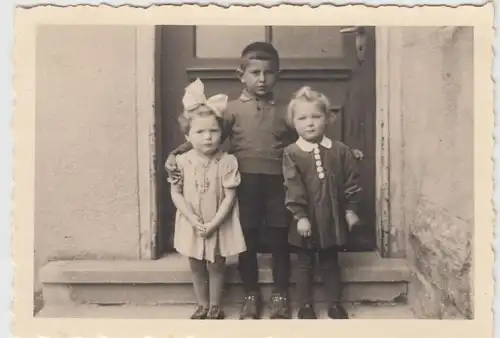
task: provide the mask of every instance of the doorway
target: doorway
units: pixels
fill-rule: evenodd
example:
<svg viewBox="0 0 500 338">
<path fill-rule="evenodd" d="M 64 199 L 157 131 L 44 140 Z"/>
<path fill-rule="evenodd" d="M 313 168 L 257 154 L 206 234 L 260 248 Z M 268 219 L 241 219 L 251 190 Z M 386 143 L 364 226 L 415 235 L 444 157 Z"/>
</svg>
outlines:
<svg viewBox="0 0 500 338">
<path fill-rule="evenodd" d="M 198 77 L 204 82 L 207 96 L 225 92 L 232 99 L 238 97 L 242 89 L 236 73 L 242 48 L 252 41 L 265 41 L 273 43 L 280 53 L 281 76 L 275 90 L 276 99 L 288 99 L 301 85 L 308 85 L 327 94 L 339 115 L 336 123 L 329 131 L 329 136 L 341 140 L 349 146 L 364 151 L 365 158 L 360 162 L 362 184 L 365 191 L 361 214 L 364 224 L 351 235 L 347 251 L 367 251 L 376 249 L 375 194 L 375 48 L 375 27 L 364 27 L 364 35 L 367 40 L 363 63 L 359 61 L 356 45 L 356 33 L 343 34 L 340 26 L 157 26 L 157 47 L 158 73 L 156 100 L 159 104 L 156 116 L 156 153 L 158 229 L 156 236 L 157 257 L 173 250 L 173 235 L 175 212 L 163 166 L 169 152 L 185 141 L 178 127 L 177 117 L 182 110 L 181 100 L 186 86 Z"/>
</svg>

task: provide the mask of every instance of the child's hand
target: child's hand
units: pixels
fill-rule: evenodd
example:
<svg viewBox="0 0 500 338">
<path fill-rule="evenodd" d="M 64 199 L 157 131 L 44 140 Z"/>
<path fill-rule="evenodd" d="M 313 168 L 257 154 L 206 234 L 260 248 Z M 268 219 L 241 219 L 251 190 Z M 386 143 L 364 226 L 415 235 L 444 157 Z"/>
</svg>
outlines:
<svg viewBox="0 0 500 338">
<path fill-rule="evenodd" d="M 209 237 L 215 232 L 216 228 L 213 223 L 209 222 L 203 225 L 203 226 L 205 230 L 203 234 L 201 235 L 203 238 L 207 238 Z"/>
<path fill-rule="evenodd" d="M 197 216 L 192 216 L 189 220 L 189 221 L 194 229 L 197 233 L 204 233 L 206 232 L 206 228 L 199 217 Z"/>
<path fill-rule="evenodd" d="M 167 159 L 165 163 L 165 168 L 167 172 L 171 172 L 177 170 L 177 164 L 175 155 L 171 154 L 167 157 Z"/>
<path fill-rule="evenodd" d="M 352 149 L 352 152 L 354 156 L 357 160 L 362 160 L 364 157 L 364 153 L 360 150 L 356 149 Z"/>
<path fill-rule="evenodd" d="M 201 237 L 206 237 L 207 229 L 201 224 L 197 225 L 194 225 L 194 228 L 197 234 Z"/>
<path fill-rule="evenodd" d="M 357 225 L 360 221 L 359 217 L 352 211 L 351 210 L 347 210 L 345 215 L 347 223 L 348 223 L 349 231 L 351 231 L 353 227 L 353 226 Z"/>
<path fill-rule="evenodd" d="M 168 182 L 174 184 L 178 183 L 182 178 L 181 174 L 177 166 L 177 164 L 175 156 L 171 154 L 172 155 L 169 155 L 165 163 L 165 168 L 167 172 L 168 178 Z"/>
<path fill-rule="evenodd" d="M 311 225 L 308 219 L 306 218 L 302 218 L 298 220 L 297 225 L 297 230 L 299 234 L 303 237 L 307 237 L 311 236 Z"/>
</svg>

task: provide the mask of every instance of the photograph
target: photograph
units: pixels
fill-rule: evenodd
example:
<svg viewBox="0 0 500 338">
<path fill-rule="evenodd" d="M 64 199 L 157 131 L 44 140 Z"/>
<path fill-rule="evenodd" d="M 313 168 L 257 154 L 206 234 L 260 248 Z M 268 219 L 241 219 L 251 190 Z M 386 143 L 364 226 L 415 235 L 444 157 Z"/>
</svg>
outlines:
<svg viewBox="0 0 500 338">
<path fill-rule="evenodd" d="M 79 16 L 77 8 L 40 8 L 37 22 L 37 8 L 19 10 L 19 37 L 15 54 L 16 109 L 28 110 L 14 116 L 15 151 L 28 164 L 15 163 L 15 186 L 14 262 L 21 262 L 14 288 L 24 294 L 16 303 L 31 306 L 29 317 L 40 323 L 76 322 L 88 331 L 93 320 L 150 336 L 140 320 L 174 320 L 185 333 L 195 326 L 201 332 L 225 328 L 257 338 L 266 332 L 265 326 L 279 325 L 297 336 L 311 334 L 306 327 L 331 330 L 372 324 L 381 328 L 379 334 L 401 336 L 382 329 L 400 323 L 443 325 L 442 330 L 457 325 L 482 325 L 486 331 L 491 323 L 493 254 L 477 248 L 476 242 L 490 248 L 493 240 L 492 163 L 493 108 L 492 103 L 490 9 L 475 9 L 476 21 L 467 21 L 463 10 L 453 22 L 450 8 L 419 24 L 410 12 L 408 21 L 370 20 L 368 14 L 352 20 L 328 20 L 328 9 L 317 15 L 303 7 L 310 20 L 294 20 L 285 9 L 258 9 L 251 20 L 252 7 L 235 9 L 232 20 L 223 21 L 221 7 L 205 17 L 197 6 L 132 15 L 111 16 L 114 8 L 82 8 Z M 68 324 L 61 334 L 85 336 Z M 482 282 L 488 290 L 479 300 L 476 290 Z M 173 324 L 165 324 L 164 337 L 175 337 L 168 332 Z M 224 320 L 213 327 L 206 320 Z M 178 20 L 160 19 L 167 13 Z M 121 326 L 109 319 L 124 319 Z M 250 334 L 253 327 L 262 334 Z"/>
</svg>

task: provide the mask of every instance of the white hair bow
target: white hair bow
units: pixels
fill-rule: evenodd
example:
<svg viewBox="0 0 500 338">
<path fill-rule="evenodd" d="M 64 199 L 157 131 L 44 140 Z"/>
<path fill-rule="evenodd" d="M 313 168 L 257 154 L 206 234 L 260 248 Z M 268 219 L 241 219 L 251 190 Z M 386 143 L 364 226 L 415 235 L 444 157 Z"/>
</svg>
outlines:
<svg viewBox="0 0 500 338">
<path fill-rule="evenodd" d="M 204 92 L 204 84 L 199 78 L 193 82 L 186 87 L 184 96 L 182 100 L 183 105 L 186 112 L 192 111 L 202 105 L 205 105 L 214 111 L 218 116 L 222 116 L 222 114 L 225 110 L 227 106 L 228 96 L 223 94 L 218 94 L 211 97 L 207 99 Z"/>
</svg>

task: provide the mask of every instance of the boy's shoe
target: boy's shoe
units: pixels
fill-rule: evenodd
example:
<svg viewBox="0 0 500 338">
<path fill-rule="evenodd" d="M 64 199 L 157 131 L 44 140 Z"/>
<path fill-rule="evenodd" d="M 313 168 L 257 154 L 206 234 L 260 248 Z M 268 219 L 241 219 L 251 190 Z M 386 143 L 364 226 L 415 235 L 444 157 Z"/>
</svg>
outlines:
<svg viewBox="0 0 500 338">
<path fill-rule="evenodd" d="M 270 319 L 290 319 L 291 315 L 290 311 L 287 297 L 279 294 L 274 294 L 271 298 L 271 310 Z"/>
<path fill-rule="evenodd" d="M 332 319 L 347 319 L 349 318 L 347 312 L 344 307 L 340 304 L 338 304 L 331 306 L 328 310 L 328 317 Z"/>
<path fill-rule="evenodd" d="M 212 306 L 209 311 L 207 315 L 206 319 L 224 319 L 225 317 L 225 315 L 221 308 L 218 306 Z"/>
<path fill-rule="evenodd" d="M 311 304 L 306 304 L 306 305 L 300 308 L 299 309 L 297 315 L 298 319 L 317 319 L 317 317 L 313 307 Z"/>
<path fill-rule="evenodd" d="M 190 318 L 191 319 L 206 319 L 209 311 L 209 309 L 201 305 L 199 305 L 196 310 Z"/>
<path fill-rule="evenodd" d="M 255 319 L 260 319 L 262 307 L 262 302 L 260 296 L 261 295 L 256 294 L 246 295 L 240 314 L 240 319 L 248 319 L 246 318 Z"/>
</svg>

